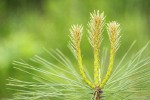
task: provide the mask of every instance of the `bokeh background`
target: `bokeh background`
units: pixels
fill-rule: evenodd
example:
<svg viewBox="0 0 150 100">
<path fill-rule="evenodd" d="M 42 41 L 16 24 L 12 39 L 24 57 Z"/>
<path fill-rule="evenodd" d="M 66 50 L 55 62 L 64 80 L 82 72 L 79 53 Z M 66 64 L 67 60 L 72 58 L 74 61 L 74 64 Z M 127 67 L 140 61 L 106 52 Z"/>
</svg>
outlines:
<svg viewBox="0 0 150 100">
<path fill-rule="evenodd" d="M 12 96 L 12 91 L 8 90 L 6 85 L 8 81 L 6 79 L 9 77 L 14 77 L 23 79 L 25 78 L 30 80 L 29 76 L 26 75 L 19 71 L 13 69 L 12 61 L 22 59 L 27 60 L 31 57 L 36 54 L 44 55 L 44 51 L 43 48 L 51 49 L 52 48 L 58 48 L 67 55 L 71 59 L 73 59 L 73 56 L 67 47 L 69 39 L 68 34 L 69 36 L 69 29 L 72 24 L 84 24 L 84 34 L 82 44 L 82 49 L 84 53 L 85 62 L 90 62 L 92 54 L 89 50 L 91 50 L 87 38 L 86 40 L 87 34 L 86 30 L 89 19 L 89 13 L 95 10 L 100 10 L 100 12 L 104 11 L 106 16 L 106 23 L 110 21 L 117 20 L 121 25 L 122 43 L 117 59 L 119 59 L 134 40 L 137 40 L 136 46 L 134 48 L 135 50 L 139 48 L 150 40 L 150 0 L 0 0 L 0 100 L 6 100 Z M 107 44 L 108 37 L 105 29 L 104 35 L 106 36 L 103 45 Z"/>
</svg>

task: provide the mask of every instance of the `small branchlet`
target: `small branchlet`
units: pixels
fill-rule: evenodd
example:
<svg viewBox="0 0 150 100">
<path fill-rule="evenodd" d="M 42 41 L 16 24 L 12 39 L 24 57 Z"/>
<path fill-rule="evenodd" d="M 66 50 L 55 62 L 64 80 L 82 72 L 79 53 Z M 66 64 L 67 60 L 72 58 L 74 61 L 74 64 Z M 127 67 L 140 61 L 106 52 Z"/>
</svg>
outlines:
<svg viewBox="0 0 150 100">
<path fill-rule="evenodd" d="M 70 40 L 71 38 L 71 43 L 70 44 L 71 46 L 70 47 L 74 54 L 78 62 L 79 67 L 81 75 L 82 75 L 84 81 L 92 88 L 94 88 L 94 86 L 89 80 L 86 76 L 83 64 L 82 63 L 82 57 L 81 52 L 80 45 L 82 34 L 82 29 L 83 29 L 82 25 L 73 25 L 70 31 L 71 35 Z"/>
<path fill-rule="evenodd" d="M 104 18 L 104 13 L 101 13 L 100 15 L 99 11 L 96 12 L 95 10 L 94 12 L 89 15 L 91 15 L 89 25 L 88 23 L 89 28 L 88 33 L 89 31 L 89 41 L 92 47 L 93 47 L 94 57 L 94 80 L 95 86 L 98 86 L 101 80 L 101 77 L 99 72 L 100 72 L 99 56 L 99 51 L 100 45 L 102 41 L 103 37 L 102 33 L 103 31 L 104 22 L 105 16 Z"/>
<path fill-rule="evenodd" d="M 107 29 L 110 41 L 111 46 L 110 49 L 110 53 L 109 64 L 107 72 L 105 77 L 100 85 L 101 88 L 103 88 L 108 80 L 112 72 L 113 65 L 114 61 L 115 54 L 119 47 L 120 43 L 120 37 L 121 37 L 119 33 L 120 33 L 120 24 L 118 24 L 118 23 L 114 21 L 107 24 Z"/>
</svg>

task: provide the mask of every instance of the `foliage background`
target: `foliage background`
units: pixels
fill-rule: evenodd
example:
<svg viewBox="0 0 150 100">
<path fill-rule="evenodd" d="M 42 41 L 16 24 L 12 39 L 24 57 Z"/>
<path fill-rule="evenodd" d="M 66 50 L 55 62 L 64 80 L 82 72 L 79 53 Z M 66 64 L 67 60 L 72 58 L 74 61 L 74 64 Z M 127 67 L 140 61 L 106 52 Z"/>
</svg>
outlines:
<svg viewBox="0 0 150 100">
<path fill-rule="evenodd" d="M 7 87 L 5 84 L 9 81 L 5 80 L 9 77 L 14 77 L 22 79 L 31 80 L 31 77 L 24 74 L 23 73 L 13 69 L 12 63 L 14 60 L 23 59 L 27 60 L 35 54 L 43 55 L 43 47 L 48 49 L 53 48 L 58 48 L 68 56 L 69 56 L 71 60 L 75 61 L 71 53 L 67 47 L 67 44 L 69 39 L 68 34 L 69 36 L 69 29 L 72 24 L 84 24 L 84 35 L 82 43 L 83 55 L 84 55 L 85 63 L 89 63 L 93 54 L 89 50 L 91 49 L 89 45 L 87 38 L 86 40 L 87 34 L 86 27 L 89 20 L 89 12 L 96 10 L 104 11 L 106 16 L 106 22 L 113 20 L 117 21 L 121 24 L 122 32 L 121 30 L 122 36 L 121 48 L 117 57 L 118 60 L 123 53 L 131 43 L 135 40 L 137 40 L 137 44 L 134 48 L 135 50 L 139 48 L 149 40 L 150 40 L 150 0 L 0 0 L 0 100 L 6 99 L 12 96 L 12 91 L 6 89 Z M 103 46 L 107 44 L 108 37 L 106 36 Z M 104 33 L 107 36 L 106 29 Z"/>
</svg>

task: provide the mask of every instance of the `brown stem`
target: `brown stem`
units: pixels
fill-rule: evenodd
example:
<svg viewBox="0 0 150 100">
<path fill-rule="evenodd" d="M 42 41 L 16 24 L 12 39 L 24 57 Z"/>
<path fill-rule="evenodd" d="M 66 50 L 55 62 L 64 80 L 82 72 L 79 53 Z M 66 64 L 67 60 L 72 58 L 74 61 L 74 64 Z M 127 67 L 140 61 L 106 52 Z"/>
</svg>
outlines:
<svg viewBox="0 0 150 100">
<path fill-rule="evenodd" d="M 99 96 L 97 93 L 96 100 L 100 100 L 100 95 Z"/>
<path fill-rule="evenodd" d="M 97 87 L 95 88 L 96 92 L 95 90 L 96 98 L 94 99 L 99 100 L 100 100 L 102 92 L 103 91 L 99 88 L 101 87 Z"/>
</svg>

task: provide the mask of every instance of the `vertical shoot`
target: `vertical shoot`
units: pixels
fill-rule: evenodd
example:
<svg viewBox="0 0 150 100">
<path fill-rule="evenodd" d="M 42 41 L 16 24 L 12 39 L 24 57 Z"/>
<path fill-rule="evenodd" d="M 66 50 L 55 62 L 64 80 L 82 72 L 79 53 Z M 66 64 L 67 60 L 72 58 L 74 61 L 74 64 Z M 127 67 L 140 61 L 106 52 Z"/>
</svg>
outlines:
<svg viewBox="0 0 150 100">
<path fill-rule="evenodd" d="M 89 25 L 88 23 L 89 28 L 88 33 L 89 31 L 89 41 L 93 49 L 94 55 L 94 83 L 96 87 L 99 86 L 100 82 L 101 82 L 100 70 L 99 55 L 100 44 L 101 44 L 103 36 L 102 34 L 104 25 L 104 21 L 105 17 L 104 18 L 104 13 L 101 13 L 100 15 L 99 11 L 96 12 L 95 10 L 94 12 L 89 15 L 91 15 Z"/>
</svg>

